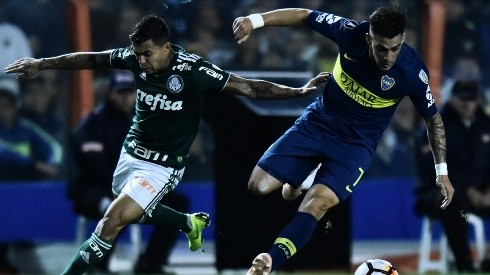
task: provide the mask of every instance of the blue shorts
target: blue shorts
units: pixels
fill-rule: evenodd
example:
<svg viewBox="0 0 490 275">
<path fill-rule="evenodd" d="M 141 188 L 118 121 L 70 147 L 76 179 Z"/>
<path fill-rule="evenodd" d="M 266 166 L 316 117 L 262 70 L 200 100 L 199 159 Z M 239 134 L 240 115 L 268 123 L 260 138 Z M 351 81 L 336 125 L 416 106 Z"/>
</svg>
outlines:
<svg viewBox="0 0 490 275">
<path fill-rule="evenodd" d="M 339 124 L 336 118 L 310 110 L 295 122 L 293 126 L 288 130 L 267 150 L 258 162 L 258 166 L 275 178 L 284 183 L 288 183 L 295 187 L 299 187 L 314 169 L 321 165 L 315 176 L 313 184 L 319 183 L 327 186 L 336 194 L 340 201 L 344 201 L 352 192 L 364 173 L 370 165 L 373 155 L 373 149 L 363 143 L 345 139 L 344 135 L 338 135 L 342 130 L 335 131 Z"/>
</svg>

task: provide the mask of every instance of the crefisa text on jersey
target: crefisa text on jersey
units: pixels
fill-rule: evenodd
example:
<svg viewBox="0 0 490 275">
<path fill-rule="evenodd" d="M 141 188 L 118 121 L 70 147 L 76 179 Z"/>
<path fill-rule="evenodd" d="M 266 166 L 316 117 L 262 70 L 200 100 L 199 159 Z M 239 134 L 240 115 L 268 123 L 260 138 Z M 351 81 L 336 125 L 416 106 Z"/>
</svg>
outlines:
<svg viewBox="0 0 490 275">
<path fill-rule="evenodd" d="M 162 110 L 169 110 L 174 111 L 181 110 L 182 108 L 182 101 L 175 101 L 165 100 L 167 99 L 167 95 L 161 94 L 159 93 L 154 96 L 139 89 L 137 89 L 137 101 L 142 102 L 149 106 L 151 106 L 150 110 L 156 110 L 157 107 Z"/>
</svg>

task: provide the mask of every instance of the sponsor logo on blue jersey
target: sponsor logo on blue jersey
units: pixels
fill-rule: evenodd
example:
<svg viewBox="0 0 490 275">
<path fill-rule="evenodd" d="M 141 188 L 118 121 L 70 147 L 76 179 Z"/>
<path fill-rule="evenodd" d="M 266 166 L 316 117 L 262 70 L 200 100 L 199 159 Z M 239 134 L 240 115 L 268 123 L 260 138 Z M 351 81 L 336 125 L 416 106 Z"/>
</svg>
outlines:
<svg viewBox="0 0 490 275">
<path fill-rule="evenodd" d="M 342 67 L 340 61 L 340 55 L 339 55 L 336 63 L 333 70 L 334 79 L 337 84 L 344 93 L 349 97 L 361 105 L 365 107 L 374 108 L 383 108 L 391 106 L 397 104 L 401 98 L 397 98 L 389 99 L 383 98 L 370 91 L 365 87 L 360 84 L 354 79 L 345 72 Z M 391 88 L 394 84 L 394 79 L 387 77 L 385 85 L 387 89 Z M 383 80 L 382 83 L 383 86 Z"/>
<path fill-rule="evenodd" d="M 325 21 L 327 24 L 332 24 L 342 19 L 342 17 L 331 14 L 325 13 L 321 13 L 316 19 L 316 20 L 318 23 L 322 23 L 325 19 Z"/>
<path fill-rule="evenodd" d="M 428 103 L 427 108 L 431 107 L 434 103 L 435 101 L 431 92 L 430 87 L 431 86 L 427 85 L 426 96 L 427 101 L 428 99 Z"/>
</svg>

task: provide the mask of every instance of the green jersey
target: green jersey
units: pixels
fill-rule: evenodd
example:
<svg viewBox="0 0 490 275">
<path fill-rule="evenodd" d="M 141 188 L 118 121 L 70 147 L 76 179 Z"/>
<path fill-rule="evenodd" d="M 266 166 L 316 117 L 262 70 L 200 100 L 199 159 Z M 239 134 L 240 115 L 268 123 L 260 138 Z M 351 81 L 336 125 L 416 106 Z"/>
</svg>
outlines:
<svg viewBox="0 0 490 275">
<path fill-rule="evenodd" d="M 198 132 L 202 109 L 203 96 L 207 93 L 218 93 L 224 88 L 230 76 L 229 72 L 223 70 L 200 57 L 194 54 L 186 53 L 180 46 L 172 45 L 172 49 L 176 52 L 168 67 L 153 74 L 147 74 L 140 67 L 131 47 L 115 49 L 111 54 L 110 60 L 112 65 L 116 68 L 129 70 L 133 72 L 137 89 L 136 110 L 132 125 L 124 142 L 124 147 L 128 153 L 137 158 L 177 169 L 184 168 L 190 147 Z"/>
</svg>

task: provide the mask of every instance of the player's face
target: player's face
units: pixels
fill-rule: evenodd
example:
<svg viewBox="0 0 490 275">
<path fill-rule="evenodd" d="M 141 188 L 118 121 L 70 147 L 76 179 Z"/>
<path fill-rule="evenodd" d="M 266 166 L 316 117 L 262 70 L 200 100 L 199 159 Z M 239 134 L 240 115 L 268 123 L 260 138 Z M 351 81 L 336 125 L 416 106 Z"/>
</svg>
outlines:
<svg viewBox="0 0 490 275">
<path fill-rule="evenodd" d="M 370 58 L 374 61 L 379 69 L 386 71 L 390 69 L 394 64 L 399 54 L 405 39 L 405 33 L 398 35 L 393 38 L 388 38 L 375 34 L 371 31 L 366 34 L 366 40 L 369 47 L 369 54 Z"/>
<path fill-rule="evenodd" d="M 471 120 L 474 116 L 479 105 L 478 100 L 477 98 L 461 98 L 456 96 L 452 96 L 450 101 L 452 105 L 456 111 L 463 119 Z"/>
<path fill-rule="evenodd" d="M 137 44 L 133 44 L 133 50 L 136 57 L 142 70 L 147 73 L 152 74 L 160 70 L 165 68 L 170 62 L 173 52 L 171 48 L 170 43 L 166 43 L 162 46 L 154 44 L 152 40 L 148 40 L 144 42 Z"/>
</svg>

